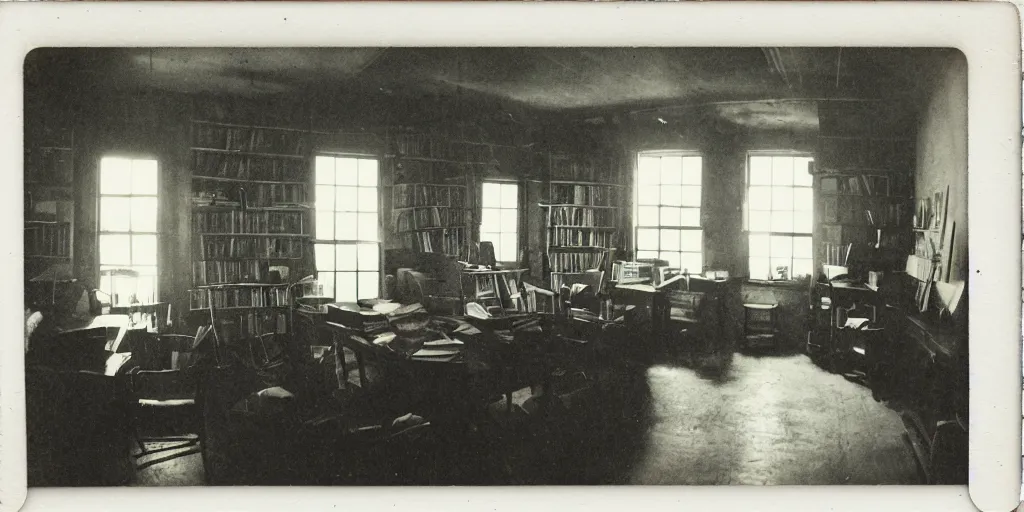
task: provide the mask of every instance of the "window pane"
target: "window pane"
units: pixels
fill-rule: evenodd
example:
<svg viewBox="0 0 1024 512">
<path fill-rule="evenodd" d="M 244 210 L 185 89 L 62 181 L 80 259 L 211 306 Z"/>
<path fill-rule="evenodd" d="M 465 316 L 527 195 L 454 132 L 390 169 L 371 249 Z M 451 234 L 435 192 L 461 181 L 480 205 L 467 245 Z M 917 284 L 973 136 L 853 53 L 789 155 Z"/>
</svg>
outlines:
<svg viewBox="0 0 1024 512">
<path fill-rule="evenodd" d="M 369 241 L 378 241 L 378 215 L 375 213 L 358 213 L 358 240 Z"/>
<path fill-rule="evenodd" d="M 660 203 L 671 206 L 682 206 L 683 202 L 682 189 L 678 186 L 662 186 L 660 191 L 661 195 Z"/>
<path fill-rule="evenodd" d="M 773 211 L 771 218 L 771 230 L 778 232 L 793 232 L 793 213 L 786 211 Z"/>
<path fill-rule="evenodd" d="M 357 211 L 357 206 L 358 208 L 356 187 L 352 186 L 340 186 L 336 188 L 336 198 L 335 207 L 336 211 Z"/>
<path fill-rule="evenodd" d="M 373 187 L 360 187 L 357 189 L 358 201 L 358 210 L 362 212 L 378 212 L 378 199 L 377 188 Z"/>
<path fill-rule="evenodd" d="M 659 259 L 665 260 L 668 264 L 668 266 L 677 268 L 680 267 L 680 253 L 677 251 L 661 251 L 659 254 Z"/>
<path fill-rule="evenodd" d="M 798 237 L 793 237 L 793 255 L 797 258 L 804 258 L 808 259 L 812 258 L 812 237 L 800 236 Z"/>
<path fill-rule="evenodd" d="M 379 272 L 358 272 L 358 299 L 375 298 L 379 296 Z"/>
<path fill-rule="evenodd" d="M 481 221 L 480 228 L 481 232 L 498 232 L 501 224 L 501 214 L 499 209 L 493 208 L 483 208 L 481 211 Z"/>
<path fill-rule="evenodd" d="M 335 183 L 334 157 L 317 156 L 315 159 L 315 184 L 320 185 L 334 185 Z"/>
<path fill-rule="evenodd" d="M 772 174 L 772 161 L 771 157 L 757 156 L 752 156 L 750 159 L 750 170 L 749 185 L 762 185 L 766 186 L 771 184 Z"/>
<path fill-rule="evenodd" d="M 699 185 L 702 183 L 702 157 L 683 157 L 683 169 L 682 184 Z"/>
<path fill-rule="evenodd" d="M 642 156 L 639 158 L 638 171 L 638 183 L 650 185 L 657 184 L 660 180 L 660 158 L 656 157 L 650 157 Z"/>
<path fill-rule="evenodd" d="M 123 197 L 100 197 L 100 231 L 129 231 L 130 227 L 130 208 L 131 202 L 129 198 Z"/>
<path fill-rule="evenodd" d="M 636 245 L 638 250 L 656 250 L 659 246 L 659 230 L 655 229 L 637 229 L 637 238 Z"/>
<path fill-rule="evenodd" d="M 813 183 L 813 178 L 809 172 L 809 165 L 814 159 L 807 157 L 799 157 L 794 159 L 794 185 L 811 187 Z"/>
<path fill-rule="evenodd" d="M 335 268 L 340 271 L 353 271 L 358 270 L 357 249 L 357 245 L 347 244 L 339 244 L 335 246 L 336 250 L 336 263 Z"/>
<path fill-rule="evenodd" d="M 685 251 L 702 252 L 702 230 L 683 230 L 680 237 L 681 241 L 681 249 Z"/>
<path fill-rule="evenodd" d="M 809 211 L 813 209 L 813 196 L 812 189 L 808 188 L 793 188 L 794 204 L 793 210 L 805 210 Z"/>
<path fill-rule="evenodd" d="M 639 205 L 655 205 L 659 204 L 660 198 L 660 187 L 656 185 L 642 185 L 637 188 L 638 197 L 637 197 Z"/>
<path fill-rule="evenodd" d="M 357 279 L 356 272 L 338 272 L 336 275 L 336 286 L 335 295 L 338 301 L 353 302 L 358 299 L 357 286 Z"/>
<path fill-rule="evenodd" d="M 766 257 L 750 257 L 750 266 L 749 273 L 751 278 L 760 279 L 770 279 L 772 274 L 770 268 L 769 259 Z"/>
<path fill-rule="evenodd" d="M 771 187 L 753 186 L 749 187 L 749 193 L 748 197 L 749 201 L 749 208 L 752 210 L 771 210 Z"/>
<path fill-rule="evenodd" d="M 773 185 L 782 185 L 789 186 L 793 184 L 793 157 L 774 157 L 772 164 L 772 181 Z"/>
<path fill-rule="evenodd" d="M 135 286 L 137 299 L 140 303 L 149 304 L 156 302 L 156 276 L 149 276 L 147 277 L 141 277 L 136 280 L 136 284 Z"/>
<path fill-rule="evenodd" d="M 315 216 L 316 230 L 315 235 L 317 239 L 326 240 L 334 240 L 334 215 L 332 212 L 322 211 L 316 211 Z"/>
<path fill-rule="evenodd" d="M 366 187 L 376 187 L 378 184 L 378 161 L 374 159 L 358 159 L 358 185 Z"/>
<path fill-rule="evenodd" d="M 145 266 L 133 265 L 132 268 L 141 276 L 149 276 L 153 277 L 157 276 L 157 266 Z"/>
<path fill-rule="evenodd" d="M 772 192 L 772 208 L 774 211 L 785 210 L 793 210 L 793 189 L 788 187 L 773 187 Z"/>
<path fill-rule="evenodd" d="M 132 194 L 139 194 L 156 195 L 158 189 L 157 168 L 157 164 L 156 160 L 148 159 L 132 160 Z"/>
<path fill-rule="evenodd" d="M 131 244 L 130 235 L 100 235 L 99 240 L 99 260 L 101 264 L 108 265 L 131 265 L 130 242 Z"/>
<path fill-rule="evenodd" d="M 638 260 L 647 259 L 657 259 L 658 255 L 657 251 L 638 250 L 636 257 Z"/>
<path fill-rule="evenodd" d="M 518 186 L 514 184 L 501 184 L 501 202 L 500 206 L 503 208 L 518 208 Z"/>
<path fill-rule="evenodd" d="M 132 265 L 157 265 L 157 235 L 134 235 L 132 238 Z"/>
<path fill-rule="evenodd" d="M 316 210 L 321 211 L 334 211 L 334 204 L 335 194 L 333 186 L 317 185 L 315 188 L 315 202 Z"/>
<path fill-rule="evenodd" d="M 357 222 L 357 213 L 337 213 L 335 216 L 335 240 L 357 240 L 358 229 Z"/>
<path fill-rule="evenodd" d="M 502 209 L 500 212 L 500 220 L 499 231 L 504 232 L 510 232 L 514 233 L 517 229 L 517 211 L 514 209 Z"/>
<path fill-rule="evenodd" d="M 359 270 L 368 270 L 377 271 L 379 268 L 379 262 L 380 256 L 377 244 L 360 244 L 357 246 L 358 264 Z"/>
<path fill-rule="evenodd" d="M 317 279 L 318 284 L 323 288 L 323 295 L 330 297 L 337 297 L 335 293 L 335 272 L 318 272 Z"/>
<path fill-rule="evenodd" d="M 500 250 L 496 251 L 496 258 L 500 261 L 506 261 L 511 262 L 518 261 L 517 252 L 517 242 L 515 233 L 502 233 L 500 236 Z"/>
<path fill-rule="evenodd" d="M 692 274 L 703 273 L 703 259 L 701 253 L 689 252 L 685 252 L 681 254 L 680 268 Z"/>
<path fill-rule="evenodd" d="M 316 244 L 314 248 L 315 256 L 315 266 L 318 271 L 331 271 L 335 270 L 335 246 L 331 244 Z"/>
<path fill-rule="evenodd" d="M 501 203 L 501 189 L 500 184 L 485 182 L 482 185 L 481 206 L 485 207 L 499 207 Z"/>
<path fill-rule="evenodd" d="M 675 184 L 677 185 L 682 183 L 682 157 L 663 157 L 661 164 L 661 184 Z"/>
<path fill-rule="evenodd" d="M 653 206 L 640 206 L 638 209 L 637 226 L 657 226 L 659 219 L 658 208 Z"/>
<path fill-rule="evenodd" d="M 678 250 L 680 246 L 680 234 L 679 230 L 665 229 L 660 231 L 660 248 L 663 250 Z"/>
<path fill-rule="evenodd" d="M 792 255 L 792 238 L 788 236 L 771 236 L 771 252 L 770 257 L 777 258 L 783 257 L 789 259 Z"/>
<path fill-rule="evenodd" d="M 696 227 L 700 227 L 700 212 L 699 208 L 681 208 L 681 219 L 680 226 Z"/>
<path fill-rule="evenodd" d="M 674 207 L 661 207 L 660 212 L 660 225 L 665 226 L 680 226 L 680 208 Z"/>
<path fill-rule="evenodd" d="M 770 248 L 769 244 L 770 240 L 770 236 L 766 234 L 751 234 L 749 237 L 749 255 L 752 256 L 766 257 L 770 255 Z"/>
<path fill-rule="evenodd" d="M 813 217 L 812 212 L 808 211 L 798 211 L 794 213 L 793 232 L 802 233 L 811 233 L 812 229 Z"/>
<path fill-rule="evenodd" d="M 684 186 L 682 189 L 682 205 L 686 206 L 699 207 L 701 204 L 701 190 L 699 186 Z"/>
<path fill-rule="evenodd" d="M 133 197 L 131 200 L 131 231 L 157 232 L 158 206 L 156 197 Z"/>
<path fill-rule="evenodd" d="M 812 275 L 813 264 L 811 259 L 798 258 L 793 261 L 792 277 L 797 277 Z"/>
<path fill-rule="evenodd" d="M 100 194 L 131 194 L 131 160 L 123 158 L 106 157 L 101 160 L 100 173 Z"/>
<path fill-rule="evenodd" d="M 336 183 L 339 185 L 357 185 L 358 181 L 358 176 L 357 159 L 351 158 L 335 158 L 336 176 Z"/>
<path fill-rule="evenodd" d="M 749 231 L 754 232 L 766 232 L 771 230 L 771 211 L 751 211 L 748 219 Z"/>
</svg>

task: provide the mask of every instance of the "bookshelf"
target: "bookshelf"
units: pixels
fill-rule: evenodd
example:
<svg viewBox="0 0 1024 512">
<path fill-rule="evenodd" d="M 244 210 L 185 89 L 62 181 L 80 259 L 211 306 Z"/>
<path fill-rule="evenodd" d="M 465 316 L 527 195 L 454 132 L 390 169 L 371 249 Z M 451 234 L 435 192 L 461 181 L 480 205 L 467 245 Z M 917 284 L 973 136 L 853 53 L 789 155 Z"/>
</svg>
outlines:
<svg viewBox="0 0 1024 512">
<path fill-rule="evenodd" d="M 614 250 L 620 244 L 619 233 L 621 228 L 625 189 L 623 185 L 616 183 L 610 160 L 580 159 L 565 155 L 551 154 L 549 158 L 549 179 L 547 185 L 548 202 L 539 204 L 545 211 L 545 270 L 552 290 L 583 281 L 587 270 L 606 270 L 614 258 Z"/>
<path fill-rule="evenodd" d="M 288 309 L 292 303 L 288 283 L 305 275 L 312 238 L 312 209 L 309 202 L 309 140 L 307 131 L 292 128 L 193 120 L 190 153 L 191 171 L 192 287 L 189 291 L 189 305 L 192 312 L 210 311 L 210 321 L 215 322 L 222 343 L 248 342 L 251 355 L 253 340 L 260 340 L 264 362 L 273 359 L 267 351 L 266 336 L 288 333 Z"/>
<path fill-rule="evenodd" d="M 62 264 L 70 271 L 73 263 L 73 232 L 74 218 L 73 179 L 74 135 L 71 130 L 65 129 L 55 133 L 47 132 L 46 141 L 52 144 L 32 147 L 25 150 L 24 187 L 25 202 L 24 229 L 24 245 L 25 279 L 31 279 L 55 265 Z"/>
<path fill-rule="evenodd" d="M 909 199 L 909 182 L 905 176 L 892 172 L 866 171 L 853 171 L 815 173 L 817 233 L 816 257 L 820 264 L 844 265 L 867 265 L 873 270 L 893 270 L 911 249 L 911 220 L 913 216 Z M 847 246 L 850 252 L 849 260 L 844 257 Z"/>
<path fill-rule="evenodd" d="M 414 252 L 438 253 L 464 260 L 468 259 L 472 240 L 473 206 L 469 191 L 472 177 L 495 164 L 494 145 L 448 137 L 443 135 L 395 129 L 387 132 L 385 161 L 390 168 L 392 178 L 390 219 L 397 247 Z"/>
</svg>

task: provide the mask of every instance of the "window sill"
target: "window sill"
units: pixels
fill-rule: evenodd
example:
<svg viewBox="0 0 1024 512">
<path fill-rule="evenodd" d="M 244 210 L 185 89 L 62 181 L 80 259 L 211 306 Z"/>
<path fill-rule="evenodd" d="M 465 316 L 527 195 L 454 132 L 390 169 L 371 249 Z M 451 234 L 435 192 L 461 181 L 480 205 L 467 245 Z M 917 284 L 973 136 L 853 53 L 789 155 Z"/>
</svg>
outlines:
<svg viewBox="0 0 1024 512">
<path fill-rule="evenodd" d="M 802 291 L 807 289 L 809 285 L 807 279 L 785 280 L 770 280 L 752 279 L 748 278 L 745 282 L 746 285 L 764 287 L 784 289 L 798 290 Z"/>
</svg>

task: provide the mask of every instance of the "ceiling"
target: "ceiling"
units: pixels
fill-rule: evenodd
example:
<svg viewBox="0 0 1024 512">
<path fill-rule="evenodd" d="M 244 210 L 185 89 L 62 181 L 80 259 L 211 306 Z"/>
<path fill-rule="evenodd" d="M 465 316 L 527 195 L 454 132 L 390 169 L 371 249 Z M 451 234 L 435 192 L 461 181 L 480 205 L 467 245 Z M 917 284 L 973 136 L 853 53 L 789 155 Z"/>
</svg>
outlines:
<svg viewBox="0 0 1024 512">
<path fill-rule="evenodd" d="M 380 97 L 429 95 L 478 94 L 534 109 L 586 116 L 620 113 L 660 117 L 685 116 L 692 107 L 710 108 L 716 115 L 735 124 L 758 127 L 817 128 L 816 100 L 881 99 L 902 101 L 913 97 L 920 88 L 919 77 L 930 49 L 807 48 L 508 48 L 101 48 L 49 49 L 29 56 L 27 69 L 59 81 L 120 90 L 154 89 L 187 93 L 235 94 L 253 96 L 310 91 L 367 95 Z"/>
</svg>

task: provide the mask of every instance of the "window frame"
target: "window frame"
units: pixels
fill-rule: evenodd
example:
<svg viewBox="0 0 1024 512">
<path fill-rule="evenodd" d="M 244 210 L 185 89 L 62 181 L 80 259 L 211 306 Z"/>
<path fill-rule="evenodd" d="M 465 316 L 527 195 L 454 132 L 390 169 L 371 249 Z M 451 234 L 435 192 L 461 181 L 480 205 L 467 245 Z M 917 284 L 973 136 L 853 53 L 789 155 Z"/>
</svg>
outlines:
<svg viewBox="0 0 1024 512">
<path fill-rule="evenodd" d="M 155 235 L 155 255 L 153 283 L 153 302 L 160 302 L 161 289 L 160 272 L 162 256 L 161 205 L 162 184 L 160 159 L 155 154 L 113 151 L 103 153 L 96 162 L 95 181 L 96 185 L 95 206 L 95 234 L 94 238 L 95 248 L 95 282 L 101 291 L 102 271 L 105 266 L 130 269 L 149 265 L 121 264 L 107 264 L 103 262 L 100 248 L 103 235 L 127 235 L 129 239 L 128 249 L 131 262 L 133 248 L 132 238 L 136 235 Z M 103 161 L 107 159 L 122 159 L 131 161 L 142 160 L 149 160 L 154 162 L 156 169 L 155 194 L 115 194 L 103 193 Z M 106 197 L 114 197 L 130 199 L 136 197 L 154 198 L 156 202 L 155 231 L 135 231 L 131 229 L 131 210 L 129 206 L 129 228 L 125 231 L 103 229 L 103 217 L 102 200 Z M 113 304 L 114 297 L 110 296 L 111 307 L 121 307 L 125 304 Z"/>
<path fill-rule="evenodd" d="M 317 281 L 321 286 L 320 273 L 330 273 L 334 281 L 332 289 L 334 298 L 338 300 L 337 288 L 337 274 L 350 272 L 356 274 L 356 296 L 358 301 L 359 289 L 359 273 L 372 271 L 361 271 L 357 259 L 356 270 L 337 270 L 337 246 L 355 246 L 358 259 L 358 246 L 372 244 L 377 245 L 377 282 L 376 297 L 380 297 L 383 290 L 384 272 L 384 248 L 382 208 L 383 193 L 382 174 L 383 159 L 379 154 L 315 150 L 312 156 L 310 179 L 312 189 L 311 222 L 312 234 L 312 263 Z M 376 241 L 360 240 L 361 239 L 349 240 L 323 239 L 317 237 L 317 216 L 320 211 L 317 206 L 316 190 L 319 185 L 337 188 L 337 184 L 321 184 L 317 183 L 316 164 L 318 157 L 334 159 L 336 164 L 338 159 L 368 159 L 377 161 L 377 178 L 376 182 L 377 206 Z M 333 246 L 335 266 L 330 270 L 321 270 L 317 265 L 316 246 Z M 335 203 L 330 211 L 333 216 L 342 213 L 359 213 L 358 209 L 339 211 Z M 337 230 L 336 221 L 331 221 L 336 236 Z"/>
<path fill-rule="evenodd" d="M 808 158 L 811 162 L 815 161 L 815 154 L 810 151 L 786 150 L 750 150 L 746 152 L 745 165 L 742 216 L 742 230 L 747 251 L 745 264 L 749 279 L 782 283 L 797 281 L 805 277 L 796 277 L 793 273 L 793 259 L 806 259 L 811 261 L 811 276 L 814 272 L 815 217 L 814 213 L 815 191 L 813 175 L 809 185 L 787 185 L 791 189 L 808 189 L 811 193 L 811 224 L 809 232 L 784 231 L 751 231 L 749 223 L 750 215 L 751 157 L 775 157 Z M 799 238 L 805 238 L 810 241 L 811 251 L 808 258 L 796 258 L 792 251 L 789 257 L 790 265 L 790 272 L 787 279 L 778 279 L 774 273 L 767 279 L 750 275 L 750 263 L 751 257 L 750 238 L 751 234 L 764 234 L 769 236 L 769 253 L 767 257 L 771 261 L 771 236 L 786 236 L 792 239 Z M 777 210 L 773 208 L 767 211 L 773 212 Z M 775 188 L 773 184 L 768 188 Z"/>
<path fill-rule="evenodd" d="M 484 232 L 483 225 L 484 210 L 498 210 L 500 215 L 500 210 L 514 210 L 516 215 L 514 239 L 515 243 L 514 260 L 501 260 L 499 248 L 495 247 L 495 261 L 500 264 L 518 264 L 520 251 L 523 246 L 521 238 L 523 231 L 522 227 L 523 217 L 522 199 L 523 191 L 523 186 L 518 180 L 494 178 L 480 180 L 478 213 L 480 219 L 477 225 L 477 241 L 484 241 L 483 236 Z M 516 198 L 514 207 L 507 207 L 501 206 L 493 207 L 484 205 L 484 195 L 483 191 L 486 184 L 509 185 L 516 187 Z M 500 219 L 498 232 L 490 231 L 486 233 L 496 233 L 499 237 L 508 232 L 500 230 Z"/>
<path fill-rule="evenodd" d="M 633 202 L 632 215 L 632 225 L 633 255 L 639 260 L 639 229 L 659 229 L 659 247 L 657 252 L 661 252 L 660 230 L 665 229 L 680 231 L 697 231 L 701 240 L 699 251 L 689 251 L 679 250 L 667 252 L 678 252 L 681 256 L 688 253 L 700 255 L 701 269 L 687 269 L 690 274 L 702 274 L 706 263 L 703 217 L 705 202 L 704 172 L 705 168 L 705 157 L 699 150 L 646 150 L 636 152 L 634 160 L 633 185 L 632 198 Z M 665 205 L 660 202 L 656 205 L 641 205 L 639 200 L 640 188 L 640 159 L 645 156 L 664 157 L 700 157 L 700 179 L 697 185 L 699 192 L 699 203 L 698 207 L 673 205 Z M 660 209 L 664 207 L 695 208 L 697 212 L 697 226 L 664 226 L 660 224 Z M 641 225 L 639 221 L 639 210 L 641 206 L 654 206 L 659 209 L 659 223 L 655 225 Z M 680 186 L 695 186 L 683 183 L 682 175 Z M 665 185 L 659 180 L 658 189 Z"/>
</svg>

